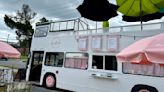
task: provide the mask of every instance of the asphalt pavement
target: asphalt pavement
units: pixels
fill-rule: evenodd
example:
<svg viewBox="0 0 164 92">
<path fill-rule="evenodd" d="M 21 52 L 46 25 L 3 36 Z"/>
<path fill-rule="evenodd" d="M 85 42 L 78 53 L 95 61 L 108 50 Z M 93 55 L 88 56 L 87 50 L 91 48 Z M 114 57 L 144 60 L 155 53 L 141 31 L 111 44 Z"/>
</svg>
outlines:
<svg viewBox="0 0 164 92">
<path fill-rule="evenodd" d="M 32 88 L 32 92 L 62 92 L 64 91 L 54 90 L 49 90 L 45 88 L 37 86 L 33 86 Z"/>
<path fill-rule="evenodd" d="M 26 63 L 19 60 L 0 60 L 0 66 L 7 66 L 17 68 L 25 68 L 26 67 Z"/>
<path fill-rule="evenodd" d="M 41 86 L 33 85 L 32 88 L 32 92 L 71 92 L 71 91 L 59 89 L 51 90 L 45 88 Z"/>
<path fill-rule="evenodd" d="M 24 62 L 18 61 L 20 60 L 10 60 L 4 61 L 6 60 L 0 60 L 0 66 L 7 66 L 17 68 L 25 68 L 26 67 L 26 63 Z M 45 88 L 41 86 L 33 85 L 32 88 L 32 92 L 64 92 L 66 91 L 61 91 L 57 89 L 58 90 L 50 90 Z M 0 92 L 1 92 L 1 91 L 0 90 Z"/>
<path fill-rule="evenodd" d="M 17 68 L 25 68 L 26 67 L 26 63 L 19 60 L 5 60 L 7 61 L 3 60 L 0 60 L 0 66 L 7 66 Z M 51 90 L 45 88 L 41 86 L 35 85 L 33 85 L 32 88 L 32 92 L 71 92 L 69 91 L 59 89 Z"/>
</svg>

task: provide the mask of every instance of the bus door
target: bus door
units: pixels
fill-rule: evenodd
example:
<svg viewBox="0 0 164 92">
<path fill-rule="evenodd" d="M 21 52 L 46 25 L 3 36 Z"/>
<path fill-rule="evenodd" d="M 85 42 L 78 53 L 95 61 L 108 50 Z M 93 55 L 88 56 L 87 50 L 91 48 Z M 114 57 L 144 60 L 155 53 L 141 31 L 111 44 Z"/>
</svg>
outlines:
<svg viewBox="0 0 164 92">
<path fill-rule="evenodd" d="M 31 65 L 30 69 L 31 67 L 29 77 L 29 81 L 34 81 L 39 82 L 40 80 L 41 75 L 42 65 L 44 53 L 44 51 L 33 51 L 33 53 L 31 61 Z"/>
</svg>

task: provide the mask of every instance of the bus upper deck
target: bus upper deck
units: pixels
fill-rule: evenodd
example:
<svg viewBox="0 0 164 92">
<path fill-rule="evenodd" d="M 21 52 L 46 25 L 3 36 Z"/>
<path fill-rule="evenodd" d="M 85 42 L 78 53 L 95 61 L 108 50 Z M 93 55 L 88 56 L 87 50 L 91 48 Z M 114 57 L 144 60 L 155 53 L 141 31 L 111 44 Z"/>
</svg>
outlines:
<svg viewBox="0 0 164 92">
<path fill-rule="evenodd" d="M 80 41 L 79 39 L 86 40 L 88 40 L 88 42 L 92 42 L 92 38 L 103 40 L 102 42 L 105 43 L 107 43 L 104 41 L 108 39 L 106 38 L 112 38 L 116 40 L 120 40 L 118 42 L 119 45 L 120 43 L 118 50 L 119 51 L 127 46 L 132 43 L 140 39 L 158 34 L 164 31 L 164 22 L 152 23 L 147 24 L 143 24 L 143 30 L 141 30 L 140 26 L 141 26 L 140 24 L 136 25 L 119 26 L 115 27 L 103 28 L 97 28 L 91 29 L 88 24 L 83 21 L 81 21 L 80 19 L 76 19 L 74 20 L 58 21 L 54 22 L 50 22 L 39 24 L 36 25 L 36 29 L 33 38 L 33 42 L 32 46 L 35 47 L 34 44 L 38 43 L 37 44 L 39 45 L 35 48 L 38 48 L 38 46 L 42 46 L 41 43 L 39 43 L 37 42 L 44 41 L 43 47 L 46 43 L 48 43 L 52 45 L 50 46 L 54 46 L 55 43 L 59 44 L 60 43 L 64 43 L 68 41 L 69 42 L 73 44 L 74 44 L 75 39 L 77 44 L 77 40 Z M 91 45 L 91 43 L 87 44 L 89 45 Z M 109 41 L 113 41 L 111 40 L 109 39 Z M 103 48 L 107 48 L 106 46 Z M 81 44 L 83 43 L 78 43 Z M 70 41 L 69 39 L 70 37 Z M 88 46 L 90 47 L 92 46 Z M 62 48 L 64 48 L 63 46 Z M 39 40 L 41 41 L 38 41 Z M 84 46 L 84 43 L 83 44 Z"/>
</svg>

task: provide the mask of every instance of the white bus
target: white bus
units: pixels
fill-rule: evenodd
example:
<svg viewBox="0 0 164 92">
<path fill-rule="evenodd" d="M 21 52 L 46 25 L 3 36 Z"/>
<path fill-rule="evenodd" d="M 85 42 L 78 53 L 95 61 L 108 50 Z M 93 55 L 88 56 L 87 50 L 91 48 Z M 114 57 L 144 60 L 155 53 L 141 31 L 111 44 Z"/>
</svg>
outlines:
<svg viewBox="0 0 164 92">
<path fill-rule="evenodd" d="M 154 64 L 139 64 L 125 63 L 117 62 L 115 55 L 124 48 L 136 41 L 143 38 L 154 35 L 164 32 L 163 23 L 143 24 L 143 30 L 140 30 L 140 25 L 133 25 L 127 26 L 113 27 L 102 29 L 91 29 L 83 22 L 78 19 L 74 19 L 76 20 L 71 20 L 52 22 L 40 24 L 36 24 L 36 30 L 33 36 L 32 40 L 30 56 L 29 62 L 27 66 L 26 79 L 28 81 L 32 81 L 51 89 L 55 88 L 59 88 L 73 91 L 78 92 L 164 92 L 163 82 L 164 84 L 164 68 L 162 65 Z"/>
</svg>

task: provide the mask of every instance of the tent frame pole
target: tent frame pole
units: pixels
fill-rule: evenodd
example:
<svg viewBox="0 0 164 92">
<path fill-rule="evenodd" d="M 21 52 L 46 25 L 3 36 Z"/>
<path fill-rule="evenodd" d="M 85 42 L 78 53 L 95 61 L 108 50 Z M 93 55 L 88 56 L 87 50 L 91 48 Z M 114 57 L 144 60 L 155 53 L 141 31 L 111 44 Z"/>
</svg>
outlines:
<svg viewBox="0 0 164 92">
<path fill-rule="evenodd" d="M 142 8 L 142 2 L 141 4 L 142 0 L 140 0 L 140 18 L 141 30 L 143 30 L 142 19 L 142 13 L 143 15 Z"/>
</svg>

